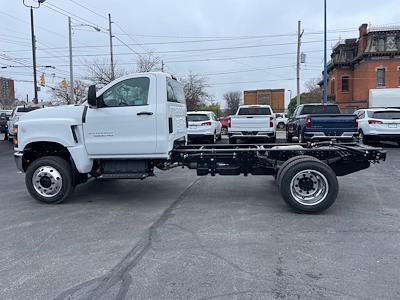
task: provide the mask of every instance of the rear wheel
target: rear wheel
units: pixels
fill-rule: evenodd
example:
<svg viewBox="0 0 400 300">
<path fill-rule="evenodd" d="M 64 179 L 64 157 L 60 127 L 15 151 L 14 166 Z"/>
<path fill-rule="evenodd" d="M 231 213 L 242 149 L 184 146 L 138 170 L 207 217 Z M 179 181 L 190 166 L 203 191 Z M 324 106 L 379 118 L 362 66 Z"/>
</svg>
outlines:
<svg viewBox="0 0 400 300">
<path fill-rule="evenodd" d="M 222 135 L 227 135 L 228 133 L 228 128 L 224 127 L 222 127 L 221 132 Z"/>
<path fill-rule="evenodd" d="M 298 139 L 299 143 L 304 143 L 305 142 L 304 133 L 303 134 L 300 130 L 298 133 Z"/>
<path fill-rule="evenodd" d="M 48 156 L 47 157 L 43 157 L 36 160 L 29 165 L 26 172 L 25 181 L 28 190 L 32 197 L 41 202 L 48 203 L 60 203 L 63 201 L 73 192 L 74 188 L 71 165 L 64 159 L 60 157 Z"/>
<path fill-rule="evenodd" d="M 282 129 L 286 126 L 285 125 L 283 122 L 279 122 L 281 123 L 278 123 L 277 128 Z"/>
<path fill-rule="evenodd" d="M 280 176 L 280 192 L 286 203 L 293 209 L 298 212 L 305 213 L 318 213 L 330 207 L 336 200 L 338 192 L 338 184 L 336 175 L 330 167 L 324 163 L 316 159 L 302 158 L 291 162 L 282 172 Z"/>
</svg>

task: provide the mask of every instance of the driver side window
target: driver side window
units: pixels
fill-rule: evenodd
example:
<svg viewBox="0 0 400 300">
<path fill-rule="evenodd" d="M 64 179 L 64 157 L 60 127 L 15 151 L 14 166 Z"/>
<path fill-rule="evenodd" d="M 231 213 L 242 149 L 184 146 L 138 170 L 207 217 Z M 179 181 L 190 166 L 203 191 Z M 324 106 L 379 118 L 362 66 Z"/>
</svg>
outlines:
<svg viewBox="0 0 400 300">
<path fill-rule="evenodd" d="M 140 77 L 134 78 L 127 79 L 116 84 L 103 93 L 102 98 L 105 107 L 112 107 L 135 106 L 140 106 L 148 104 L 148 96 L 150 80 L 148 77 Z"/>
</svg>

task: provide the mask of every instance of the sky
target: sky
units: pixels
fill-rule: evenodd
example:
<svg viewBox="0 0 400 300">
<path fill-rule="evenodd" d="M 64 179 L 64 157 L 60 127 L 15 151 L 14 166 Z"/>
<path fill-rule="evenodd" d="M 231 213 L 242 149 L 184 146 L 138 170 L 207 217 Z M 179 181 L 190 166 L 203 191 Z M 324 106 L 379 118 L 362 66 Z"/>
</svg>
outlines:
<svg viewBox="0 0 400 300">
<path fill-rule="evenodd" d="M 118 67 L 133 73 L 138 54 L 150 52 L 162 58 L 165 64 L 165 70 L 181 78 L 191 72 L 205 78 L 208 85 L 208 92 L 224 107 L 223 96 L 224 92 L 274 88 L 286 89 L 286 104 L 289 99 L 291 89 L 293 97 L 296 93 L 296 70 L 297 24 L 301 19 L 304 32 L 301 51 L 306 54 L 306 62 L 301 65 L 301 86 L 303 92 L 305 82 L 322 76 L 323 64 L 323 0 L 310 0 L 306 1 L 288 0 L 273 1 L 269 0 L 149 0 L 145 1 L 111 0 L 47 0 L 39 8 L 34 10 L 38 74 L 45 73 L 47 86 L 56 86 L 65 78 L 69 81 L 68 16 L 72 17 L 73 32 L 72 41 L 73 47 L 74 79 L 81 79 L 87 75 L 87 65 L 96 62 L 108 64 L 110 60 L 108 28 L 108 13 L 112 16 L 114 55 Z M 0 76 L 15 79 L 16 95 L 20 98 L 33 98 L 33 82 L 29 7 L 25 7 L 22 0 L 0 0 L 4 5 L 0 7 Z M 358 28 L 363 22 L 373 26 L 390 25 L 400 25 L 400 16 L 398 12 L 398 0 L 387 0 L 379 2 L 368 0 L 327 0 L 328 20 L 328 52 L 341 39 L 358 37 Z M 39 93 L 39 100 L 49 100 L 48 88 L 44 87 Z M 38 4 L 33 0 L 24 0 L 27 5 Z"/>
</svg>

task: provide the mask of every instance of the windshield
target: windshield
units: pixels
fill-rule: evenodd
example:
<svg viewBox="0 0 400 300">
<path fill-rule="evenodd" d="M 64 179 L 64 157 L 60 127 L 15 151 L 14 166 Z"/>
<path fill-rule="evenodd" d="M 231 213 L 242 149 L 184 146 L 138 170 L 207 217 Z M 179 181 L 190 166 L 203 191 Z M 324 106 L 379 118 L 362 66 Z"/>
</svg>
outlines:
<svg viewBox="0 0 400 300">
<path fill-rule="evenodd" d="M 382 119 L 400 119 L 400 111 L 376 111 L 375 113 L 374 111 L 372 116 L 373 118 Z"/>
<path fill-rule="evenodd" d="M 189 122 L 193 122 L 208 121 L 209 119 L 208 115 L 206 114 L 188 114 L 187 117 Z"/>
<path fill-rule="evenodd" d="M 335 105 L 307 105 L 305 106 L 304 106 L 301 112 L 302 115 L 315 114 L 339 114 L 341 113 L 339 107 Z"/>
<path fill-rule="evenodd" d="M 243 107 L 239 109 L 238 114 L 239 115 L 271 115 L 271 111 L 270 108 L 266 107 Z"/>
</svg>

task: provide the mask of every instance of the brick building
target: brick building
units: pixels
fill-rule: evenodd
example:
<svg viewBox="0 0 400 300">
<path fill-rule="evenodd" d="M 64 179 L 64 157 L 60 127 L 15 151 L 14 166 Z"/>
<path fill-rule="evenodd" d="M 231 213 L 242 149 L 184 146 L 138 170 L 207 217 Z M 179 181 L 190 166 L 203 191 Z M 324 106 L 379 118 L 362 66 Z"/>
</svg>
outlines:
<svg viewBox="0 0 400 300">
<path fill-rule="evenodd" d="M 0 77 L 0 99 L 5 100 L 11 100 L 15 99 L 15 93 L 14 84 L 14 80 L 6 78 Z"/>
<path fill-rule="evenodd" d="M 339 104 L 342 109 L 349 112 L 358 108 L 368 108 L 369 94 L 370 89 L 391 88 L 400 88 L 400 27 L 376 27 L 368 28 L 368 24 L 362 24 L 359 28 L 359 37 L 339 42 L 333 49 L 331 56 L 331 60 L 328 65 L 328 95 L 330 102 Z"/>
<path fill-rule="evenodd" d="M 244 105 L 257 105 L 255 104 L 263 105 L 271 105 L 272 109 L 274 113 L 283 112 L 285 111 L 284 99 L 285 99 L 285 89 L 261 89 L 259 90 L 254 90 L 244 91 Z"/>
</svg>

